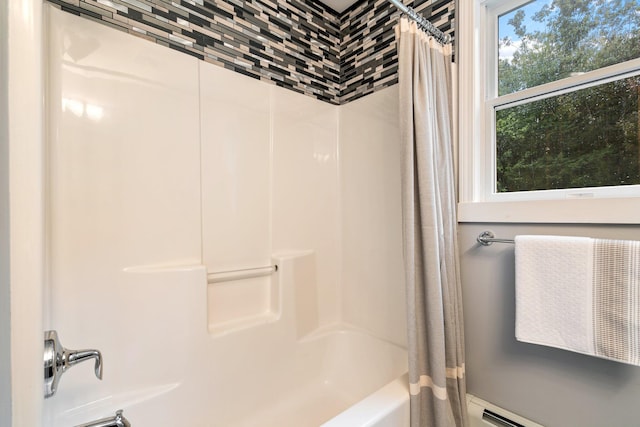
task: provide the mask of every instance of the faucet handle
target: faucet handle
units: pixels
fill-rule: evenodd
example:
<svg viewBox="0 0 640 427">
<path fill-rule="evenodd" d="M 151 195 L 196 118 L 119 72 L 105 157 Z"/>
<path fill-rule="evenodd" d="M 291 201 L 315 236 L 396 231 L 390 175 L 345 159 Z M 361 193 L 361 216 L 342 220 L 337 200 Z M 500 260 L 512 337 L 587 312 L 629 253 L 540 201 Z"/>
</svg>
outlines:
<svg viewBox="0 0 640 427">
<path fill-rule="evenodd" d="M 61 375 L 69 368 L 86 360 L 95 359 L 94 371 L 97 378 L 102 380 L 103 369 L 102 354 L 97 350 L 69 350 L 63 347 L 60 342 L 56 330 L 45 331 L 44 346 L 44 392 L 45 398 L 51 397 L 55 394 Z"/>
<path fill-rule="evenodd" d="M 90 359 L 95 359 L 95 364 L 94 368 L 95 374 L 98 379 L 102 380 L 102 374 L 103 370 L 102 366 L 102 356 L 99 350 L 80 350 L 74 351 L 65 349 L 67 363 L 69 368 L 74 365 Z"/>
</svg>

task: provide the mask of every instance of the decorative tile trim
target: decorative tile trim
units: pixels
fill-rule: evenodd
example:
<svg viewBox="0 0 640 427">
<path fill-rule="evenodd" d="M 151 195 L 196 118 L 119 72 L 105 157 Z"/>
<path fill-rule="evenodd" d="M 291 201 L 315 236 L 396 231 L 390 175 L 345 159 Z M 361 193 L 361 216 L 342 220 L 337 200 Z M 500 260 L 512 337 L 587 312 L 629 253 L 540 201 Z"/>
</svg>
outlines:
<svg viewBox="0 0 640 427">
<path fill-rule="evenodd" d="M 272 82 L 280 86 L 335 104 L 339 103 L 339 45 L 340 41 L 339 18 L 336 12 L 318 2 L 309 0 L 291 0 L 287 2 L 272 0 L 47 0 L 65 11 L 89 18 L 193 56 L 197 58 L 255 78 Z"/>
<path fill-rule="evenodd" d="M 393 28 L 399 15 L 394 6 L 383 0 L 362 0 L 341 14 L 317 1 L 304 0 L 46 0 L 64 11 L 87 18 L 240 73 L 335 104 L 348 102 L 397 82 L 397 61 Z M 447 33 L 453 33 L 454 0 L 416 0 L 421 3 L 416 8 Z M 413 1 L 405 0 L 405 4 L 412 5 Z"/>
<path fill-rule="evenodd" d="M 394 28 L 401 13 L 386 0 L 371 0 L 363 3 L 358 3 L 343 14 L 341 20 L 340 71 L 341 77 L 340 104 L 343 104 L 397 83 L 398 79 L 398 60 Z M 404 0 L 403 3 L 421 13 L 442 31 L 454 38 L 455 0 L 428 0 L 418 1 Z"/>
</svg>

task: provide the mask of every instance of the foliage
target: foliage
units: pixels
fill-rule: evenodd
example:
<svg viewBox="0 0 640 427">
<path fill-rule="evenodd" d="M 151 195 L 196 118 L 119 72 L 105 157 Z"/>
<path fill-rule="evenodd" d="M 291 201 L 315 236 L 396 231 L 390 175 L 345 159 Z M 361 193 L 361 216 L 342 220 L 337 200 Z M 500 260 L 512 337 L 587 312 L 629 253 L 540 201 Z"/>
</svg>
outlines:
<svg viewBox="0 0 640 427">
<path fill-rule="evenodd" d="M 498 192 L 640 184 L 640 120 L 639 116 L 640 96 L 640 76 L 635 76 L 496 111 L 497 145 L 497 170 Z M 519 9 L 509 22 L 519 40 L 513 58 L 499 60 L 499 94 L 503 95 L 640 57 L 640 0 L 553 0 L 531 17 L 537 29 L 528 31 L 524 11 Z M 505 37 L 500 42 L 503 47 L 517 43 Z"/>
</svg>

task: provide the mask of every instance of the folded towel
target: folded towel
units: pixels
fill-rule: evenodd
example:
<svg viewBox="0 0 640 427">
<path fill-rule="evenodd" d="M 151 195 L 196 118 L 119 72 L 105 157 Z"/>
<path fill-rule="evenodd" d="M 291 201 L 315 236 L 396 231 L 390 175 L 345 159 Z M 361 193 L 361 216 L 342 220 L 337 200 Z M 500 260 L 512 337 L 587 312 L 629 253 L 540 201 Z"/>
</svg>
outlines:
<svg viewBox="0 0 640 427">
<path fill-rule="evenodd" d="M 636 365 L 640 365 L 640 242 L 557 236 L 516 236 L 516 338 L 520 341 L 560 348 L 599 357 Z"/>
</svg>

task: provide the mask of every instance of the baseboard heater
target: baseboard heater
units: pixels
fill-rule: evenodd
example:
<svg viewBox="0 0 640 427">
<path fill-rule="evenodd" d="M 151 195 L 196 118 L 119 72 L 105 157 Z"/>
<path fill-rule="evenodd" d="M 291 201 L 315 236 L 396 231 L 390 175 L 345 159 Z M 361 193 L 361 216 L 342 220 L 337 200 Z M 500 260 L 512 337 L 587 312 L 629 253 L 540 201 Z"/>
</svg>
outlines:
<svg viewBox="0 0 640 427">
<path fill-rule="evenodd" d="M 470 427 L 545 427 L 533 421 L 520 416 L 476 397 L 468 394 L 467 400 L 470 422 Z"/>
<path fill-rule="evenodd" d="M 482 415 L 482 420 L 492 425 L 503 427 L 525 427 L 524 425 L 496 413 L 485 408 Z"/>
</svg>

